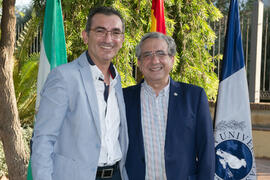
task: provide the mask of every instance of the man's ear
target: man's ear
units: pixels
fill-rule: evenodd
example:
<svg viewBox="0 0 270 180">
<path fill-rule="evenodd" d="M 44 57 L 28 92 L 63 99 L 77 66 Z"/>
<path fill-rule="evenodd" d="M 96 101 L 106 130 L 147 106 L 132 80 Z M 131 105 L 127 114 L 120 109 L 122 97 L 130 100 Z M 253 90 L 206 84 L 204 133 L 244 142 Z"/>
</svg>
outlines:
<svg viewBox="0 0 270 180">
<path fill-rule="evenodd" d="M 85 44 L 88 44 L 88 31 L 87 33 L 84 29 L 84 31 L 82 31 L 82 37 Z"/>
<path fill-rule="evenodd" d="M 122 48 L 124 40 L 125 40 L 125 36 L 123 35 L 124 36 L 120 39 L 121 43 L 121 48 Z"/>
<path fill-rule="evenodd" d="M 175 57 L 175 56 L 170 57 L 172 58 L 172 62 L 174 65 Z"/>
<path fill-rule="evenodd" d="M 172 64 L 173 66 L 174 62 L 174 56 L 169 57 L 171 58 Z"/>
</svg>

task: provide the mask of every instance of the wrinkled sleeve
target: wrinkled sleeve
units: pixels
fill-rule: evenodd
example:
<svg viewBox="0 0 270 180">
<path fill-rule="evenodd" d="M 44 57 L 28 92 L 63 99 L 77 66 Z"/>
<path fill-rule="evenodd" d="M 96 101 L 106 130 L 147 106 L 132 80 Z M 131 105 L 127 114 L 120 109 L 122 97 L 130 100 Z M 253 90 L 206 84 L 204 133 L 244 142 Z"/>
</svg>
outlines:
<svg viewBox="0 0 270 180">
<path fill-rule="evenodd" d="M 200 100 L 198 106 L 196 133 L 196 141 L 198 160 L 198 175 L 197 179 L 200 180 L 213 180 L 214 178 L 215 166 L 215 154 L 214 141 L 213 128 L 211 114 L 210 115 L 208 100 L 204 90 L 202 88 L 200 96 Z"/>
<path fill-rule="evenodd" d="M 41 100 L 34 127 L 34 134 L 33 138 L 31 163 L 32 167 L 32 175 L 35 180 L 51 180 L 53 172 L 53 152 L 54 146 L 57 140 L 57 137 L 59 133 L 66 114 L 68 103 L 67 86 L 65 82 L 63 74 L 56 68 L 51 71 L 48 77 L 41 92 Z"/>
</svg>

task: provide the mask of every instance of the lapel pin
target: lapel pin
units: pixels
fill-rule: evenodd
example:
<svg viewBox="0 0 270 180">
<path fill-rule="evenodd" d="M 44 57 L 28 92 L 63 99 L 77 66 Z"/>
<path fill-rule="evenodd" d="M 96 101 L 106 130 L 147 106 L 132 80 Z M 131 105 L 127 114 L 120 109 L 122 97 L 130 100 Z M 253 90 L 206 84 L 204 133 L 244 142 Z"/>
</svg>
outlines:
<svg viewBox="0 0 270 180">
<path fill-rule="evenodd" d="M 178 93 L 174 92 L 174 96 L 178 96 Z"/>
</svg>

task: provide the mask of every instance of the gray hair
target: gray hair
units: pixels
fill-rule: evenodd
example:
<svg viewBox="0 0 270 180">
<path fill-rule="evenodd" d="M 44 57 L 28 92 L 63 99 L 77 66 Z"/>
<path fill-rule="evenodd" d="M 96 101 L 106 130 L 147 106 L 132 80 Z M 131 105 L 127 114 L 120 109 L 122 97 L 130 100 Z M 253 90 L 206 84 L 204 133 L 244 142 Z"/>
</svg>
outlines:
<svg viewBox="0 0 270 180">
<path fill-rule="evenodd" d="M 165 40 L 168 46 L 168 55 L 171 56 L 175 56 L 176 52 L 176 45 L 174 39 L 171 37 L 158 32 L 152 32 L 145 34 L 141 39 L 141 40 L 138 45 L 137 45 L 135 50 L 136 50 L 135 54 L 139 61 L 141 54 L 141 47 L 143 43 L 146 39 L 152 39 L 154 38 L 161 39 Z"/>
<path fill-rule="evenodd" d="M 122 30 L 124 34 L 125 29 L 125 25 L 124 20 L 122 16 L 119 11 L 118 11 L 115 9 L 111 7 L 108 7 L 102 6 L 100 7 L 95 7 L 90 9 L 88 17 L 87 22 L 85 29 L 85 30 L 88 34 L 91 28 L 92 20 L 92 19 L 94 15 L 99 14 L 103 14 L 108 16 L 112 15 L 116 15 L 117 16 L 121 19 L 122 25 Z"/>
</svg>

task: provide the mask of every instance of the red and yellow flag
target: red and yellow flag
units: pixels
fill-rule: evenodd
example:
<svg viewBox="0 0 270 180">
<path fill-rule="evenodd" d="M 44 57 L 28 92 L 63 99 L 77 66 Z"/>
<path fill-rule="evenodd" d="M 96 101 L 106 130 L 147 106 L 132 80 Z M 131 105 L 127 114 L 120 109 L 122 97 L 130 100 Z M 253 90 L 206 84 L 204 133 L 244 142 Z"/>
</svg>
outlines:
<svg viewBox="0 0 270 180">
<path fill-rule="evenodd" d="M 160 32 L 164 34 L 166 34 L 165 18 L 164 15 L 164 0 L 152 0 L 151 17 L 152 24 L 151 25 L 151 32 Z"/>
</svg>

